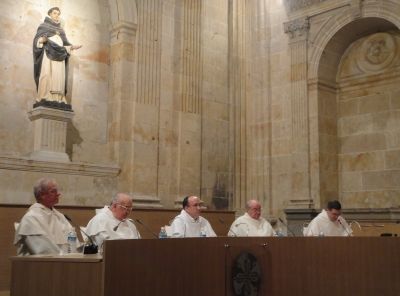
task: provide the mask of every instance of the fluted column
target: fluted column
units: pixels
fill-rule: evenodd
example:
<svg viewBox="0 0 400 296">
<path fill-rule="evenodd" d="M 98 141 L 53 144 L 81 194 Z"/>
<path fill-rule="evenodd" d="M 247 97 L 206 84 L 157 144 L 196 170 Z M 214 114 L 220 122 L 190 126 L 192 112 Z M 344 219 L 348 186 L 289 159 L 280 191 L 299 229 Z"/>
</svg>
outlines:
<svg viewBox="0 0 400 296">
<path fill-rule="evenodd" d="M 230 17 L 229 40 L 229 46 L 231 49 L 229 57 L 229 93 L 231 105 L 230 114 L 230 146 L 234 147 L 233 153 L 230 159 L 230 167 L 229 171 L 233 173 L 229 187 L 229 191 L 233 192 L 233 199 L 230 203 L 235 208 L 239 209 L 244 208 L 246 200 L 246 189 L 247 167 L 246 168 L 247 155 L 246 138 L 248 133 L 247 118 L 246 97 L 247 93 L 246 64 L 246 1 L 241 0 L 239 1 L 230 1 L 229 13 Z"/>
</svg>

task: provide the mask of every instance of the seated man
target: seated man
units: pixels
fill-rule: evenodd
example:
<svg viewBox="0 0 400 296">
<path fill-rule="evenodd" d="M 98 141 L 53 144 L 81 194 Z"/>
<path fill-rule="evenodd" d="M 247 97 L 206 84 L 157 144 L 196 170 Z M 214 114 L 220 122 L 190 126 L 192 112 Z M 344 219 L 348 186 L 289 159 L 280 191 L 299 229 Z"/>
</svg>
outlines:
<svg viewBox="0 0 400 296">
<path fill-rule="evenodd" d="M 132 210 L 132 199 L 128 194 L 122 193 L 118 193 L 111 200 L 110 206 L 106 206 L 90 220 L 85 231 L 101 249 L 104 240 L 127 239 L 139 239 L 141 237 L 132 220 L 128 218 L 129 215 Z"/>
<path fill-rule="evenodd" d="M 326 210 L 324 209 L 314 218 L 304 230 L 303 233 L 304 236 L 352 236 L 352 231 L 344 218 L 340 216 L 341 214 L 341 206 L 340 201 L 334 200 L 328 202 Z"/>
<path fill-rule="evenodd" d="M 256 200 L 249 200 L 246 204 L 246 213 L 235 220 L 232 224 L 228 233 L 228 236 L 272 236 L 276 234 L 272 227 L 268 221 L 261 217 L 261 204 Z"/>
<path fill-rule="evenodd" d="M 171 225 L 172 233 L 172 237 L 198 237 L 202 236 L 211 237 L 215 237 L 216 235 L 211 226 L 209 222 L 204 218 L 200 216 L 201 207 L 200 203 L 200 199 L 196 196 L 188 196 L 183 199 L 182 205 L 183 209 L 179 215 L 175 217 Z"/>
<path fill-rule="evenodd" d="M 38 181 L 34 188 L 34 194 L 36 201 L 29 209 L 27 213 L 23 217 L 16 231 L 14 243 L 17 247 L 17 255 L 49 254 L 58 254 L 61 250 L 61 246 L 67 244 L 67 239 L 68 233 L 74 229 L 63 214 L 62 214 L 53 207 L 59 202 L 60 193 L 58 191 L 57 184 L 54 180 L 43 178 Z"/>
</svg>

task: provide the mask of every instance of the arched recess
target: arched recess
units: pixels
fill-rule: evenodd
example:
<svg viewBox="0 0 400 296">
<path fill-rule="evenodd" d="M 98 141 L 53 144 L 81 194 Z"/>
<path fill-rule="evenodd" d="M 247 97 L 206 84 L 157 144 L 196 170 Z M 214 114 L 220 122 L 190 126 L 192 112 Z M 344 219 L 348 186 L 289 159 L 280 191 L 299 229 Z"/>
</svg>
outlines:
<svg viewBox="0 0 400 296">
<path fill-rule="evenodd" d="M 396 30 L 400 27 L 399 17 L 392 12 L 399 11 L 400 5 L 390 1 L 382 1 L 378 4 L 365 4 L 362 11 L 362 17 L 355 19 L 350 10 L 335 17 L 326 22 L 312 41 L 313 47 L 310 51 L 308 79 L 309 83 L 309 100 L 317 106 L 318 110 L 317 127 L 318 133 L 311 136 L 317 145 L 318 161 L 318 175 L 320 204 L 325 204 L 327 200 L 335 198 L 343 198 L 340 187 L 343 177 L 340 172 L 342 167 L 339 163 L 342 141 L 338 136 L 338 120 L 339 112 L 337 99 L 340 93 L 337 77 L 339 65 L 348 48 L 356 41 L 378 32 L 386 32 Z M 355 200 L 346 200 L 346 206 L 357 207 L 368 207 L 377 205 L 368 204 L 368 198 L 363 204 Z M 348 182 L 366 182 L 359 178 Z"/>
</svg>

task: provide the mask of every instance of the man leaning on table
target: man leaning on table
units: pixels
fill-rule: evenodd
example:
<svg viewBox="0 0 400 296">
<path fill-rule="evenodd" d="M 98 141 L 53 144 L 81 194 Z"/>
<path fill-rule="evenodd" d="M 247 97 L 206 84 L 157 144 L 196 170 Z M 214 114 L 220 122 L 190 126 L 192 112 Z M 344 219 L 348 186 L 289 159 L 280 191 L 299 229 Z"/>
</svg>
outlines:
<svg viewBox="0 0 400 296">
<path fill-rule="evenodd" d="M 56 181 L 52 179 L 44 178 L 37 181 L 37 183 L 34 187 L 34 194 L 36 201 L 29 209 L 20 222 L 15 234 L 14 244 L 17 246 L 17 255 L 48 254 L 59 254 L 62 246 L 66 244 L 68 233 L 74 229 L 62 213 L 53 208 L 59 202 L 60 194 Z"/>
<path fill-rule="evenodd" d="M 131 213 L 133 205 L 132 197 L 130 195 L 123 193 L 117 193 L 112 199 L 109 206 L 106 206 L 102 209 L 90 220 L 87 226 L 86 232 L 100 248 L 101 248 L 105 240 L 129 239 L 137 239 L 141 238 L 140 234 L 137 229 L 132 219 L 129 219 L 129 214 Z"/>
<path fill-rule="evenodd" d="M 352 231 L 350 227 L 346 221 L 341 215 L 341 205 L 338 200 L 328 201 L 326 209 L 323 209 L 320 214 L 315 217 L 303 231 L 303 236 L 352 236 Z"/>
<path fill-rule="evenodd" d="M 246 202 L 246 213 L 235 220 L 232 224 L 228 233 L 228 236 L 274 236 L 275 232 L 271 225 L 268 221 L 261 217 L 261 205 L 258 200 L 253 199 Z"/>
<path fill-rule="evenodd" d="M 171 225 L 172 237 L 215 237 L 216 235 L 210 224 L 207 219 L 200 216 L 201 210 L 201 200 L 196 196 L 186 196 L 183 200 L 181 213 L 175 217 Z"/>
</svg>

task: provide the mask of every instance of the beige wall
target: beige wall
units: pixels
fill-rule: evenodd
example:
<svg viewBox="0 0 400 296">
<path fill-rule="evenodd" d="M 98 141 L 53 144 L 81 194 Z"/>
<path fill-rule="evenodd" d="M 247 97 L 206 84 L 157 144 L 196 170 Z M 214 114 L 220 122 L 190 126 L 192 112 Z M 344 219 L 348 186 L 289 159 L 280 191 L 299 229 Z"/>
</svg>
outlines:
<svg viewBox="0 0 400 296">
<path fill-rule="evenodd" d="M 251 197 L 262 200 L 266 216 L 283 216 L 284 209 L 321 208 L 328 199 L 340 198 L 346 207 L 395 207 L 399 205 L 398 193 L 399 179 L 398 167 L 399 133 L 397 129 L 398 90 L 396 86 L 398 42 L 389 50 L 396 53 L 390 65 L 376 72 L 355 72 L 359 65 L 351 63 L 359 58 L 364 40 L 378 31 L 387 32 L 396 40 L 399 26 L 400 4 L 392 0 L 352 0 L 316 1 L 228 0 L 46 1 L 18 1 L 0 3 L 0 44 L 2 48 L 0 80 L 0 202 L 30 202 L 32 183 L 43 175 L 56 177 L 64 188 L 64 204 L 102 205 L 115 191 L 125 191 L 134 195 L 138 206 L 173 207 L 187 194 L 199 194 L 211 207 L 228 202 L 231 209 L 243 209 L 245 201 Z M 68 151 L 72 162 L 68 164 L 43 163 L 30 159 L 34 134 L 26 112 L 31 110 L 35 89 L 32 74 L 31 44 L 36 29 L 48 8 L 55 4 L 60 6 L 68 38 L 73 42 L 84 46 L 72 56 L 69 99 L 76 113 L 68 134 Z"/>
</svg>

